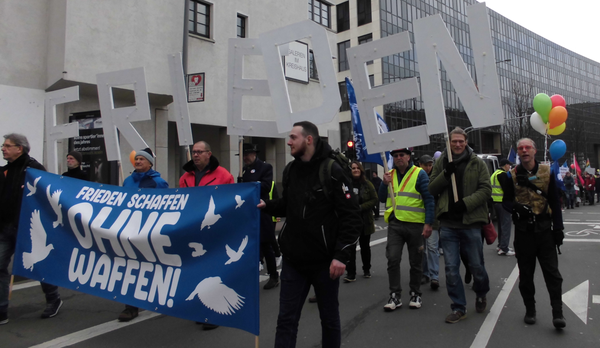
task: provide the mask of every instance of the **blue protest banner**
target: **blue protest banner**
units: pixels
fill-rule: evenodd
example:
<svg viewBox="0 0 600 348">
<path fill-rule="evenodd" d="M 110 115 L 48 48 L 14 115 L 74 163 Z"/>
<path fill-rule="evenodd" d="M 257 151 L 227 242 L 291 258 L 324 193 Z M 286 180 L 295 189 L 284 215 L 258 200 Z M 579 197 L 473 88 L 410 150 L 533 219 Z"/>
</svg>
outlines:
<svg viewBox="0 0 600 348">
<path fill-rule="evenodd" d="M 259 202 L 260 183 L 252 183 L 173 189 L 132 189 L 77 180 L 33 169 L 27 169 L 13 271 L 15 274 L 168 315 L 191 320 L 238 328 L 259 336 L 259 295 L 258 291 L 259 211 L 256 206 Z"/>
<path fill-rule="evenodd" d="M 349 79 L 345 78 L 351 112 L 351 116 L 356 155 L 358 161 L 365 162 L 375 163 L 385 167 L 381 158 L 381 154 L 377 153 L 369 153 L 367 147 L 364 137 L 361 120 L 360 120 L 356 97 L 354 89 Z M 377 113 L 377 123 L 379 134 L 389 131 L 387 125 L 381 116 Z M 389 151 L 386 151 L 385 157 L 389 159 Z"/>
</svg>

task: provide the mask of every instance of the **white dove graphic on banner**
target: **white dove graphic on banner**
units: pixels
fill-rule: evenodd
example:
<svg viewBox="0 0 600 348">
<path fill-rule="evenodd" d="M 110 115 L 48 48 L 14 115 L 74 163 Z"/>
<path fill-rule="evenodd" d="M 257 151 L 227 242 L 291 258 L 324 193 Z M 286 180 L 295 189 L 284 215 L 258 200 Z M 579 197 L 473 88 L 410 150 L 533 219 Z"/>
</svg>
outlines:
<svg viewBox="0 0 600 348">
<path fill-rule="evenodd" d="M 194 249 L 194 250 L 191 255 L 193 257 L 198 257 L 203 255 L 208 251 L 204 249 L 203 250 L 203 245 L 200 243 L 199 243 L 192 242 L 187 245 L 191 248 Z"/>
<path fill-rule="evenodd" d="M 28 181 L 26 184 L 27 185 L 27 189 L 30 191 L 27 195 L 27 196 L 31 196 L 35 194 L 37 189 L 37 184 L 41 178 L 41 176 L 39 177 L 37 177 L 34 181 L 32 186 Z"/>
<path fill-rule="evenodd" d="M 210 230 L 210 226 L 214 225 L 221 217 L 221 215 L 213 213 L 215 212 L 215 204 L 213 198 L 211 194 L 208 211 L 206 213 L 201 225 L 201 230 L 205 228 L 203 227 L 208 227 Z"/>
<path fill-rule="evenodd" d="M 30 236 L 32 244 L 31 253 L 25 252 L 23 254 L 23 265 L 25 269 L 33 270 L 34 264 L 44 260 L 54 248 L 52 244 L 46 245 L 47 239 L 47 234 L 42 224 L 39 210 L 34 210 L 30 219 Z"/>
<path fill-rule="evenodd" d="M 239 248 L 237 252 L 232 249 L 227 245 L 225 246 L 227 254 L 229 256 L 229 260 L 224 264 L 227 265 L 236 262 L 241 258 L 244 253 L 243 252 L 247 245 L 248 241 L 248 236 L 246 235 L 244 239 L 243 239 Z"/>
<path fill-rule="evenodd" d="M 240 208 L 243 204 L 245 201 L 246 200 L 242 200 L 240 195 L 236 195 L 235 198 L 237 204 L 235 208 L 236 209 Z"/>
<path fill-rule="evenodd" d="M 204 305 L 210 309 L 220 314 L 229 315 L 233 314 L 243 306 L 245 297 L 239 295 L 232 289 L 223 284 L 221 278 L 217 276 L 218 277 L 209 277 L 201 281 L 196 287 L 194 291 L 190 294 L 186 300 L 187 301 L 193 300 L 196 295 Z"/>
<path fill-rule="evenodd" d="M 62 190 L 58 190 L 51 194 L 50 193 L 50 186 L 52 185 L 48 185 L 46 190 L 46 194 L 49 202 L 53 210 L 57 216 L 57 220 L 53 223 L 53 227 L 56 228 L 59 224 L 63 227 L 62 209 L 61 211 L 62 206 L 59 202 L 60 196 L 62 192 Z"/>
</svg>

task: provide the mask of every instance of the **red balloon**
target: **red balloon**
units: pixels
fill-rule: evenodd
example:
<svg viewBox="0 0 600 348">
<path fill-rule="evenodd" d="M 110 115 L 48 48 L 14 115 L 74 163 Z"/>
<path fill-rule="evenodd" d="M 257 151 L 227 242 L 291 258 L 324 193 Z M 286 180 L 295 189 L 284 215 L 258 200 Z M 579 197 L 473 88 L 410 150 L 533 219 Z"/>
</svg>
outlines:
<svg viewBox="0 0 600 348">
<path fill-rule="evenodd" d="M 550 98 L 552 102 L 552 108 L 559 106 L 566 107 L 566 103 L 564 99 L 561 95 L 556 94 L 550 97 Z"/>
<path fill-rule="evenodd" d="M 574 164 L 571 164 L 570 167 L 572 169 L 574 169 Z"/>
</svg>

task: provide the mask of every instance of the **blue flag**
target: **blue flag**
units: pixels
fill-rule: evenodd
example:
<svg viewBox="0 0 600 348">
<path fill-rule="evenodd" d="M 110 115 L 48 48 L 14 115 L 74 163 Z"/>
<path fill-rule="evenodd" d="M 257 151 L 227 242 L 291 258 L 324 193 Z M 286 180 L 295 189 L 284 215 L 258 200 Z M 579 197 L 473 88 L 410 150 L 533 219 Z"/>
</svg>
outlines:
<svg viewBox="0 0 600 348">
<path fill-rule="evenodd" d="M 358 109 L 355 92 L 350 80 L 347 77 L 345 80 L 347 89 L 350 107 L 353 130 L 356 155 L 358 161 L 363 162 L 375 163 L 385 167 L 382 160 L 380 153 L 369 153 L 365 141 Z M 377 112 L 377 123 L 379 134 L 384 133 L 389 131 L 385 122 L 381 116 Z M 389 159 L 389 152 L 386 152 L 385 157 Z"/>
<path fill-rule="evenodd" d="M 516 162 L 516 153 L 512 146 L 511 146 L 508 157 L 508 159 L 511 163 L 515 164 Z"/>
<path fill-rule="evenodd" d="M 563 181 L 563 177 L 560 171 L 560 167 L 558 163 L 558 161 L 554 161 L 551 166 L 551 174 L 555 176 L 556 182 L 558 188 L 564 191 L 566 191 L 566 187 L 564 185 Z"/>
<path fill-rule="evenodd" d="M 33 169 L 27 169 L 13 268 L 15 274 L 168 315 L 195 321 L 235 327 L 259 336 L 259 294 L 258 289 L 259 211 L 256 207 L 259 201 L 260 183 L 249 183 L 176 189 L 135 189 L 101 184 L 64 177 Z"/>
</svg>

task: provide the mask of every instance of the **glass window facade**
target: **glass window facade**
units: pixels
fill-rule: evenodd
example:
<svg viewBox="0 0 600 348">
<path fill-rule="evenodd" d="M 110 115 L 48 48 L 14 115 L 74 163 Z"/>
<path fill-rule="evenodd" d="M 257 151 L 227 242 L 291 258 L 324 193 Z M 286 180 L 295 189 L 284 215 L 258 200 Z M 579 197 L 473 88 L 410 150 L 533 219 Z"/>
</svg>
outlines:
<svg viewBox="0 0 600 348">
<path fill-rule="evenodd" d="M 567 143 L 567 157 L 574 151 L 579 158 L 589 157 L 593 167 L 599 167 L 597 161 L 600 145 L 593 144 L 600 130 L 600 91 L 600 64 L 564 48 L 528 30 L 493 11 L 488 9 L 504 110 L 506 119 L 504 126 L 469 132 L 469 142 L 476 151 L 506 155 L 515 138 L 525 136 L 533 138 L 538 144 L 543 144 L 544 138 L 530 127 L 528 117 L 531 113 L 532 99 L 537 93 L 560 94 L 565 98 L 569 114 L 566 131 L 558 137 Z M 408 30 L 413 44 L 413 49 L 380 59 L 383 84 L 389 84 L 405 78 L 419 76 L 418 61 L 414 50 L 413 20 L 440 13 L 471 75 L 476 76 L 466 13 L 466 8 L 477 0 L 413 0 L 407 1 L 379 0 L 381 38 Z M 391 130 L 425 124 L 424 104 L 421 97 L 384 105 L 384 116 Z M 442 64 L 441 69 L 441 84 L 449 129 L 458 126 L 469 129 L 470 123 Z M 429 145 L 415 149 L 417 155 L 430 154 L 445 147 L 445 142 L 442 135 L 433 135 Z M 543 151 L 538 151 L 538 156 L 543 159 Z M 520 105 L 515 105 L 515 100 L 520 100 Z"/>
<path fill-rule="evenodd" d="M 350 109 L 348 92 L 347 91 L 347 87 L 345 81 L 343 82 L 339 82 L 339 88 L 340 94 L 342 101 L 339 112 L 345 111 L 349 111 Z"/>
<path fill-rule="evenodd" d="M 317 66 L 316 66 L 314 54 L 312 50 L 310 50 L 309 53 L 309 78 L 318 80 L 318 75 Z"/>
<path fill-rule="evenodd" d="M 358 44 L 360 45 L 372 41 L 372 33 L 368 34 L 358 37 Z M 367 65 L 373 64 L 373 60 L 366 62 Z"/>
</svg>

